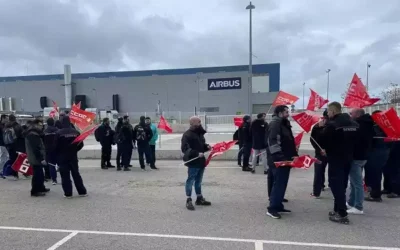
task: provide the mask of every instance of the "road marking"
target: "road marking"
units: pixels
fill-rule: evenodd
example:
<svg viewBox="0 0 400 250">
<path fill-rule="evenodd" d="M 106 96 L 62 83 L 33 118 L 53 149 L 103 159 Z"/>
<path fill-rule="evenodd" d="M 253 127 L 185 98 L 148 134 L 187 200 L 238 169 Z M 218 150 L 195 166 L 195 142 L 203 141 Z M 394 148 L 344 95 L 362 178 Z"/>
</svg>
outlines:
<svg viewBox="0 0 400 250">
<path fill-rule="evenodd" d="M 184 239 L 199 240 L 217 241 L 228 242 L 236 242 L 251 243 L 255 244 L 258 242 L 265 244 L 267 244 L 297 246 L 320 247 L 331 248 L 349 249 L 366 250 L 400 250 L 400 248 L 396 247 L 376 247 L 370 246 L 348 245 L 321 243 L 298 242 L 292 241 L 285 241 L 263 240 L 233 238 L 210 237 L 200 236 L 181 235 L 159 234 L 136 233 L 122 232 L 92 231 L 82 230 L 54 229 L 39 228 L 17 227 L 12 227 L 0 226 L 0 230 L 32 231 L 41 232 L 71 233 L 67 237 L 72 237 L 79 233 L 80 234 L 108 235 L 121 236 L 151 237 L 160 238 Z"/>
<path fill-rule="evenodd" d="M 55 250 L 64 244 L 69 240 L 71 239 L 79 233 L 77 231 L 73 231 L 75 232 L 72 232 L 68 235 L 59 241 L 49 248 L 46 250 Z"/>
<path fill-rule="evenodd" d="M 256 241 L 255 244 L 255 250 L 263 250 L 263 242 L 261 241 Z"/>
</svg>

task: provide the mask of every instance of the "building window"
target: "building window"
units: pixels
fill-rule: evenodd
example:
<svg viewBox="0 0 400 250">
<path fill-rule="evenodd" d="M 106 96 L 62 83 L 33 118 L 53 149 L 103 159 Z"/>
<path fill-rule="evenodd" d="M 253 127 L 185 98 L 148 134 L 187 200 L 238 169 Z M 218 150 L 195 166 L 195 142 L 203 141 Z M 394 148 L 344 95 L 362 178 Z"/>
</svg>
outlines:
<svg viewBox="0 0 400 250">
<path fill-rule="evenodd" d="M 213 112 L 219 112 L 219 107 L 200 107 L 200 112 L 212 113 Z"/>
</svg>

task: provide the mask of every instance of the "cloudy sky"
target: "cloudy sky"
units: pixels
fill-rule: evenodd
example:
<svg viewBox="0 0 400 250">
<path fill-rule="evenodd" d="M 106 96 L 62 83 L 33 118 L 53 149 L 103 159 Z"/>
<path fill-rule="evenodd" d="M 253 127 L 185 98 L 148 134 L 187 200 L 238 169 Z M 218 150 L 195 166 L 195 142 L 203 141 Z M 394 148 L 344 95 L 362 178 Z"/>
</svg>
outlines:
<svg viewBox="0 0 400 250">
<path fill-rule="evenodd" d="M 0 76 L 62 73 L 64 63 L 70 63 L 74 72 L 88 72 L 214 66 L 248 64 L 248 12 L 245 8 L 249 1 L 241 0 L 35 0 L 0 1 Z M 340 96 L 355 71 L 365 82 L 367 61 L 371 64 L 369 79 L 371 92 L 377 94 L 391 82 L 400 83 L 400 0 L 385 0 L 384 4 L 374 0 L 254 0 L 253 30 L 254 63 L 281 63 L 281 89 L 302 97 L 303 83 L 325 96 L 327 78 L 326 69 L 331 69 L 330 78 L 330 99 L 340 100 Z M 298 106 L 303 106 L 300 99 Z"/>
</svg>

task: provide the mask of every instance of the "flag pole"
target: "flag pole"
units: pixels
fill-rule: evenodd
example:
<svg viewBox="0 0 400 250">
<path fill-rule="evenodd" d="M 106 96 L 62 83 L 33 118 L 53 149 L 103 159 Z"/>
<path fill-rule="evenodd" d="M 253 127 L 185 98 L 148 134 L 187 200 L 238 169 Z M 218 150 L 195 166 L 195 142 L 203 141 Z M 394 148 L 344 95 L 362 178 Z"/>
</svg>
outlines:
<svg viewBox="0 0 400 250">
<path fill-rule="evenodd" d="M 161 148 L 161 131 L 157 128 L 159 136 L 158 140 L 159 138 L 159 148 Z"/>
</svg>

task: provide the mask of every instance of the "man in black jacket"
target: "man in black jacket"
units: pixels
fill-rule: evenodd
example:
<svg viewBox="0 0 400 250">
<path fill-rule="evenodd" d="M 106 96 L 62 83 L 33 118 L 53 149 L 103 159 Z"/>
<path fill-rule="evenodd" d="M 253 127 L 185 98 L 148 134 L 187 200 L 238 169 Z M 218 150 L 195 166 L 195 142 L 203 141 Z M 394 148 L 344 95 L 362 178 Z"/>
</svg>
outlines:
<svg viewBox="0 0 400 250">
<path fill-rule="evenodd" d="M 87 191 L 83 183 L 82 177 L 79 172 L 78 157 L 78 153 L 84 146 L 83 142 L 71 144 L 80 134 L 76 129 L 72 128 L 69 116 L 64 116 L 61 121 L 62 125 L 62 129 L 58 130 L 56 135 L 57 145 L 55 152 L 56 152 L 58 164 L 60 169 L 60 173 L 62 181 L 62 186 L 64 193 L 64 198 L 72 198 L 73 193 L 73 189 L 71 179 L 71 175 L 79 196 L 83 197 L 87 196 Z"/>
<path fill-rule="evenodd" d="M 355 144 L 358 138 L 358 124 L 352 120 L 348 114 L 343 114 L 341 110 L 341 104 L 337 102 L 333 102 L 328 105 L 328 113 L 329 119 L 321 136 L 321 146 L 324 150 L 321 151 L 322 154 L 327 156 L 329 168 L 328 169 L 328 175 L 329 183 L 334 199 L 334 211 L 329 213 L 329 219 L 334 222 L 348 224 L 349 222 L 346 203 L 346 187 L 350 170 L 354 157 L 354 152 Z"/>
<path fill-rule="evenodd" d="M 325 127 L 326 123 L 329 118 L 326 109 L 320 122 L 314 126 L 311 132 L 311 136 L 310 141 L 315 151 L 315 156 L 320 162 L 314 164 L 314 172 L 313 191 L 310 196 L 317 198 L 320 198 L 321 192 L 325 187 L 325 172 L 327 164 L 327 157 L 321 154 L 321 150 L 320 146 L 321 142 L 321 135 Z"/>
<path fill-rule="evenodd" d="M 358 137 L 355 144 L 354 151 L 354 155 L 352 164 L 349 175 L 351 188 L 350 195 L 348 202 L 348 208 L 347 212 L 351 214 L 363 214 L 364 189 L 362 171 L 364 167 L 367 162 L 368 156 L 371 152 L 371 148 L 374 134 L 374 128 L 373 130 L 374 123 L 371 116 L 368 114 L 366 114 L 364 110 L 360 108 L 356 108 L 351 111 L 351 116 L 354 121 L 356 121 L 359 127 L 358 130 Z"/>
<path fill-rule="evenodd" d="M 243 160 L 242 171 L 252 171 L 252 170 L 249 166 L 249 162 L 252 146 L 252 140 L 250 128 L 251 126 L 251 118 L 248 114 L 243 117 L 243 122 L 239 129 L 239 149 L 243 156 Z"/>
<path fill-rule="evenodd" d="M 130 171 L 130 169 L 129 168 L 133 150 L 135 147 L 135 139 L 132 126 L 129 121 L 128 117 L 124 118 L 123 124 L 120 131 L 120 132 L 118 136 L 118 143 L 120 144 L 120 148 L 122 149 L 121 155 L 122 159 L 121 164 L 123 168 L 124 171 Z M 122 168 L 116 168 L 119 172 Z"/>
<path fill-rule="evenodd" d="M 387 137 L 383 130 L 375 123 L 373 127 L 374 131 L 373 140 L 371 146 L 371 151 L 368 157 L 367 162 L 365 166 L 365 183 L 371 190 L 369 196 L 365 198 L 365 201 L 378 202 L 382 202 L 382 175 L 384 167 L 388 161 L 390 150 L 388 143 L 384 142 L 384 137 Z M 372 113 L 377 113 L 382 111 L 378 110 Z"/>
<path fill-rule="evenodd" d="M 9 116 L 9 121 L 5 126 L 4 130 L 3 131 L 3 137 L 4 143 L 7 149 L 11 162 L 15 162 L 18 156 L 18 152 L 25 152 L 25 140 L 23 136 L 23 132 L 22 128 L 18 122 L 17 123 L 16 118 L 13 114 Z M 20 179 L 19 178 L 18 173 L 12 170 L 12 174 L 16 180 Z"/>
<path fill-rule="evenodd" d="M 58 129 L 59 128 L 55 127 L 55 122 L 53 118 L 48 118 L 47 121 L 47 127 L 44 131 L 44 144 L 46 152 L 46 159 L 48 171 L 50 172 L 49 174 L 52 180 L 52 184 L 55 185 L 57 184 L 57 171 L 55 166 L 57 165 L 57 157 L 55 151 L 57 145 L 55 144 L 57 143 L 56 138 L 56 133 Z"/>
<path fill-rule="evenodd" d="M 116 123 L 115 130 L 114 141 L 117 145 L 117 154 L 116 156 L 117 170 L 120 169 L 121 169 L 121 161 L 122 149 L 120 143 L 120 137 L 121 129 L 123 125 L 123 119 L 124 118 L 120 117 L 118 119 L 117 125 Z"/>
<path fill-rule="evenodd" d="M 42 140 L 43 126 L 42 121 L 35 119 L 26 134 L 25 142 L 25 146 L 27 155 L 28 163 L 32 166 L 33 170 L 32 183 L 31 196 L 34 197 L 45 196 L 45 193 L 51 191 L 44 186 L 44 176 L 43 167 L 47 164 L 45 160 L 45 148 Z"/>
<path fill-rule="evenodd" d="M 292 161 L 294 157 L 298 156 L 294 138 L 289 120 L 289 110 L 287 106 L 283 105 L 280 105 L 275 108 L 273 117 L 271 122 L 270 122 L 267 136 L 268 152 L 271 156 L 272 162 L 287 161 Z M 268 175 L 268 181 L 273 181 L 270 199 L 270 206 L 269 204 L 267 215 L 275 219 L 280 219 L 281 217 L 280 213 L 290 213 L 291 211 L 284 208 L 283 202 L 289 178 L 291 167 L 287 166 L 276 167 L 274 164 L 270 164 L 271 168 Z"/>
<path fill-rule="evenodd" d="M 141 115 L 139 124 L 135 126 L 133 134 L 137 143 L 137 147 L 139 156 L 139 160 L 140 166 L 143 171 L 145 171 L 145 166 L 144 155 L 148 161 L 149 161 L 151 169 L 157 170 L 155 169 L 157 169 L 152 158 L 149 142 L 153 135 L 153 133 L 150 126 L 145 122 L 145 117 Z"/>
<path fill-rule="evenodd" d="M 101 167 L 102 169 L 115 168 L 111 163 L 112 146 L 114 143 L 114 135 L 115 133 L 110 126 L 110 123 L 109 118 L 104 118 L 102 124 L 96 129 L 95 134 L 96 139 L 101 145 Z"/>
<path fill-rule="evenodd" d="M 257 119 L 252 122 L 251 127 L 252 146 L 253 150 L 252 167 L 253 165 L 252 173 L 255 173 L 255 169 L 257 162 L 257 158 L 259 157 L 261 158 L 264 169 L 264 174 L 268 173 L 267 155 L 266 148 L 267 148 L 266 141 L 266 136 L 268 129 L 268 125 L 265 120 L 266 116 L 266 114 L 265 113 L 261 113 L 257 115 Z"/>
<path fill-rule="evenodd" d="M 202 194 L 202 190 L 201 188 L 203 176 L 205 168 L 206 159 L 205 158 L 204 153 L 210 150 L 211 148 L 206 142 L 204 136 L 206 132 L 202 126 L 201 121 L 199 117 L 194 116 L 190 118 L 190 128 L 183 135 L 181 141 L 181 150 L 184 155 L 183 160 L 188 168 L 188 176 L 185 187 L 186 195 L 187 197 L 186 206 L 188 210 L 195 210 L 191 199 L 193 185 L 194 185 L 197 198 L 195 204 L 201 206 L 210 206 L 211 202 L 205 200 Z"/>
</svg>

